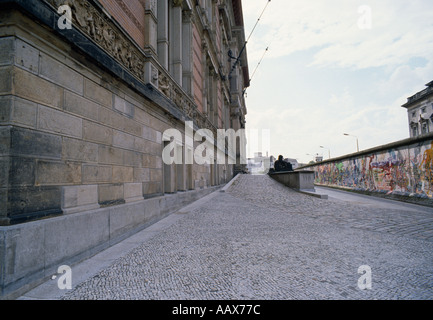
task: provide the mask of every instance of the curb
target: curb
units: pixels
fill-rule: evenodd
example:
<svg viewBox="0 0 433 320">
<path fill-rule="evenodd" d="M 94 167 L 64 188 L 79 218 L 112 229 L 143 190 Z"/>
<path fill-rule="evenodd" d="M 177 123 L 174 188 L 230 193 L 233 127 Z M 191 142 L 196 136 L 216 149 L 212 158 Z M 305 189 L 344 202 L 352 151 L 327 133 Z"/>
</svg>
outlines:
<svg viewBox="0 0 433 320">
<path fill-rule="evenodd" d="M 220 192 L 226 192 L 226 191 L 234 182 L 235 181 L 237 180 L 240 175 L 239 172 L 235 177 L 220 190 Z"/>
<path fill-rule="evenodd" d="M 301 189 L 299 190 L 294 189 L 297 191 L 304 194 L 316 197 L 322 199 L 328 199 L 328 195 L 326 194 L 319 194 L 314 191 L 304 190 Z"/>
</svg>

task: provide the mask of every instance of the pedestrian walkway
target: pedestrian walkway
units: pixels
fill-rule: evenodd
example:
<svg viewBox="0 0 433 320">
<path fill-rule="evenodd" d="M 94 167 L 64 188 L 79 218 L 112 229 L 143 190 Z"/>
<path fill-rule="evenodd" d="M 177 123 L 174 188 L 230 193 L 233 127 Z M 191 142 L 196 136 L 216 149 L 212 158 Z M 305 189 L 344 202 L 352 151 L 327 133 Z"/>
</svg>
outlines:
<svg viewBox="0 0 433 320">
<path fill-rule="evenodd" d="M 24 295 L 21 299 L 103 299 L 200 300 L 257 299 L 270 300 L 303 299 L 433 299 L 433 209 L 353 195 L 346 197 L 329 192 L 329 199 L 317 198 L 288 189 L 265 175 L 241 175 L 223 192 L 216 192 L 174 214 L 123 242 L 72 268 L 73 290 L 58 290 L 56 278 Z M 372 273 L 357 273 L 360 266 L 368 266 Z M 370 279 L 371 289 L 364 289 Z"/>
</svg>

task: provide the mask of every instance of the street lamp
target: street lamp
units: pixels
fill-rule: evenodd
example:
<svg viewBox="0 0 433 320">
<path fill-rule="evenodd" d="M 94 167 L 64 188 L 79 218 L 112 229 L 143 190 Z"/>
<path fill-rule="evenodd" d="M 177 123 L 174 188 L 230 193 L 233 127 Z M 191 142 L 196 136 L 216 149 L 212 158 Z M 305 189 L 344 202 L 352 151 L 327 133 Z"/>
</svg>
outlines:
<svg viewBox="0 0 433 320">
<path fill-rule="evenodd" d="M 320 148 L 323 148 L 328 150 L 328 157 L 330 160 L 330 149 L 323 146 L 320 146 Z"/>
<path fill-rule="evenodd" d="M 345 136 L 351 136 L 356 138 L 357 148 L 357 152 L 359 152 L 359 150 L 358 137 L 355 136 L 350 134 L 344 133 Z"/>
</svg>

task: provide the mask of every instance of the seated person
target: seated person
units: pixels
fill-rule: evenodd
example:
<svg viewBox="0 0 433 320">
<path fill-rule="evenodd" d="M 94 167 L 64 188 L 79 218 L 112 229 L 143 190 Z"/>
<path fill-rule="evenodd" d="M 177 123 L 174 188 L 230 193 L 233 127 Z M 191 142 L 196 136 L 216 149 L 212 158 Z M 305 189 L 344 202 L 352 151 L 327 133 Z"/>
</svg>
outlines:
<svg viewBox="0 0 433 320">
<path fill-rule="evenodd" d="M 290 162 L 287 162 L 283 160 L 283 156 L 281 155 L 279 155 L 278 159 L 274 164 L 274 168 L 276 172 L 281 171 L 293 171 L 293 170 L 292 166 Z"/>
</svg>

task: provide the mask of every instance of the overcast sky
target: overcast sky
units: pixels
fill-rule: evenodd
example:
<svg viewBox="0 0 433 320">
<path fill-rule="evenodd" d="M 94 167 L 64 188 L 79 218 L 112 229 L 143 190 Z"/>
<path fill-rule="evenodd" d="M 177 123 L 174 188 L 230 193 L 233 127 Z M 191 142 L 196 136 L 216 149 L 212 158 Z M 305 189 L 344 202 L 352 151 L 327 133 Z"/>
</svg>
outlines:
<svg viewBox="0 0 433 320">
<path fill-rule="evenodd" d="M 313 155 L 317 153 L 327 159 L 329 150 L 331 157 L 341 156 L 356 151 L 356 138 L 342 135 L 348 133 L 358 137 L 360 150 L 408 138 L 409 132 L 406 109 L 402 108 L 408 97 L 425 88 L 425 84 L 433 80 L 433 2 L 429 0 L 378 0 L 372 1 L 344 0 L 272 0 L 268 5 L 254 32 L 250 33 L 269 0 L 243 0 L 243 6 L 246 38 L 251 35 L 247 45 L 251 85 L 246 94 L 248 130 L 258 130 L 259 134 L 270 130 L 271 145 L 262 151 L 260 146 L 248 151 L 248 157 L 256 151 L 268 152 L 276 157 L 280 154 L 305 163 L 313 159 Z"/>
</svg>

